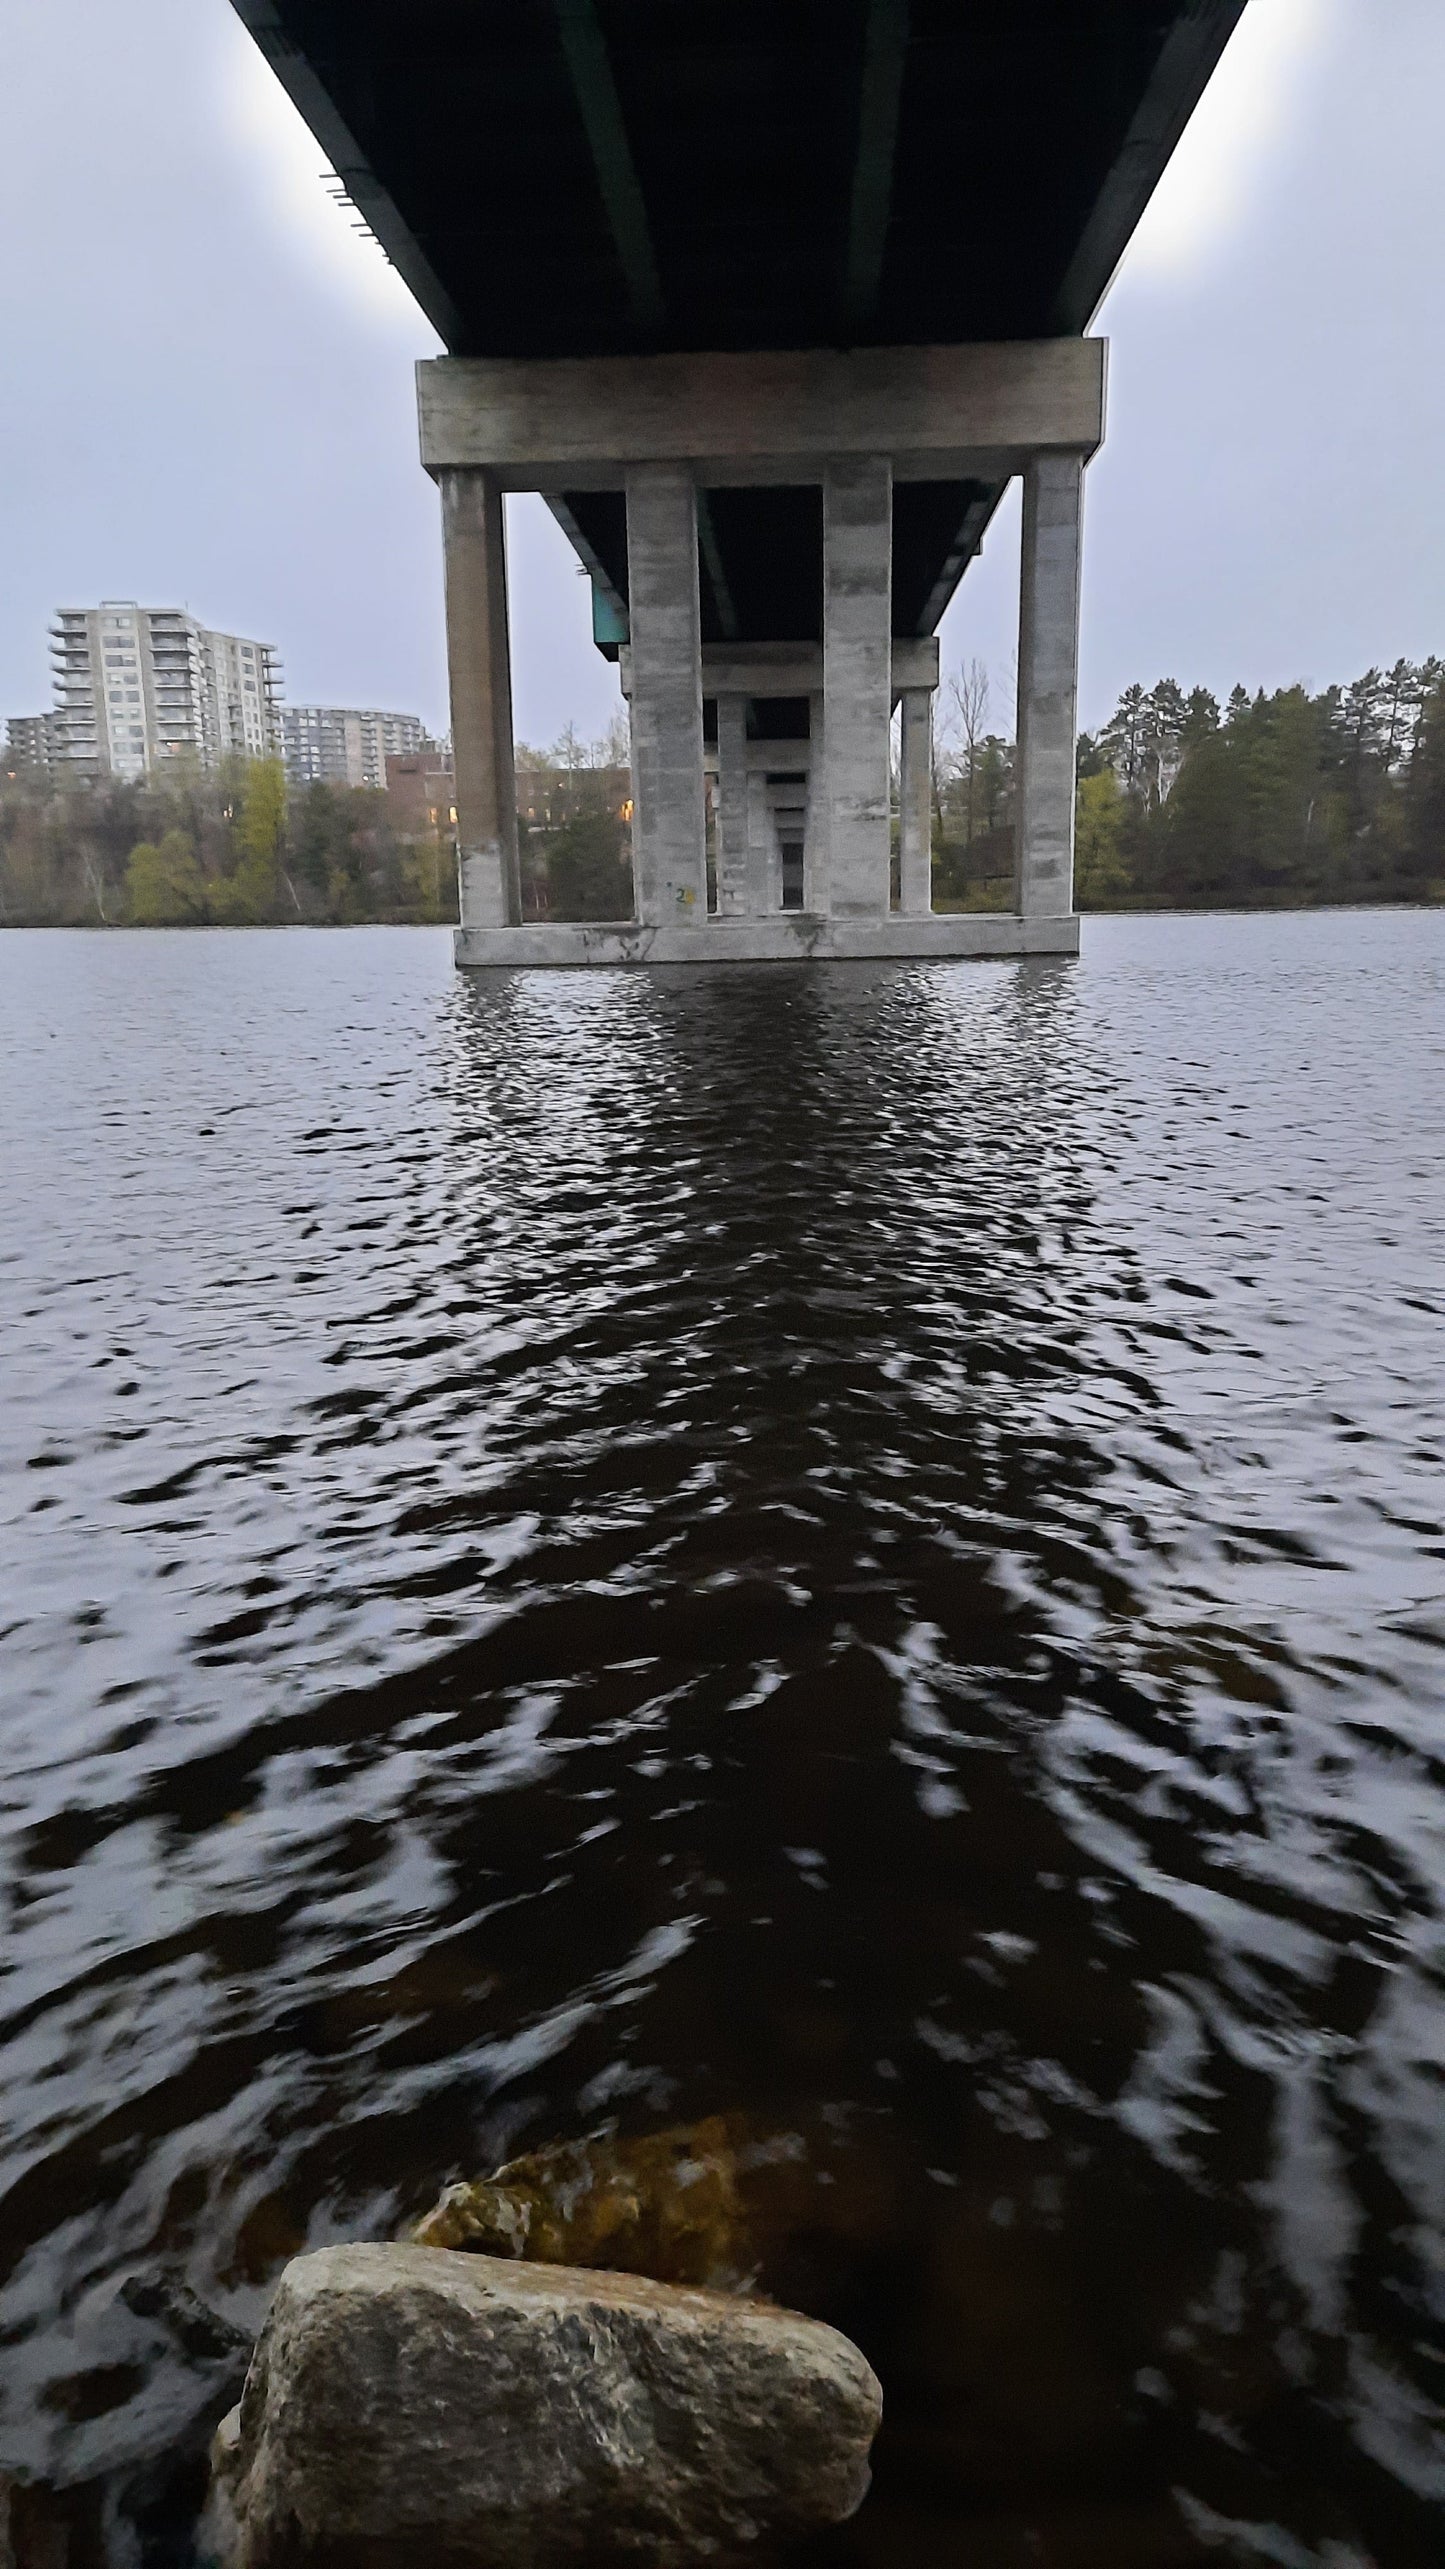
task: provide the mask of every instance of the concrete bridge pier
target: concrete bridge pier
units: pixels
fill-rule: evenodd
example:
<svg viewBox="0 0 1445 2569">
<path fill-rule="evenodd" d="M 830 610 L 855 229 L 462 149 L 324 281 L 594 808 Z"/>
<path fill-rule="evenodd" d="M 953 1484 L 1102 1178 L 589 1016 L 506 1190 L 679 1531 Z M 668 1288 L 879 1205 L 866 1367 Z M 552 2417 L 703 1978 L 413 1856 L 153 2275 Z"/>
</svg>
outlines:
<svg viewBox="0 0 1445 2569">
<path fill-rule="evenodd" d="M 419 369 L 423 458 L 442 486 L 461 854 L 460 964 L 478 965 L 1077 952 L 1072 880 L 1082 477 L 1103 429 L 1104 347 L 1094 340 L 1005 345 L 572 360 L 431 360 Z M 519 924 L 502 506 L 504 489 L 545 491 L 594 575 L 610 581 L 632 728 L 635 917 L 610 925 Z M 935 624 L 1003 482 L 1017 471 L 1026 484 L 1020 626 L 1017 874 L 1011 913 L 937 914 L 931 903 L 932 697 L 939 678 Z M 815 641 L 747 638 L 728 595 L 713 495 L 753 490 L 792 493 L 811 483 L 822 498 Z M 922 614 L 894 555 L 910 528 L 963 523 Z M 708 914 L 704 700 L 717 705 L 716 911 Z M 898 907 L 891 896 L 890 722 L 902 703 Z M 806 739 L 750 738 L 751 712 L 807 704 Z M 737 638 L 703 642 L 701 515 L 711 617 Z M 591 507 L 600 545 L 626 537 L 611 573 L 581 527 Z M 789 611 L 807 631 L 806 576 Z"/>
<path fill-rule="evenodd" d="M 716 851 L 717 910 L 720 917 L 745 916 L 766 906 L 766 895 L 756 899 L 751 856 L 751 833 L 745 699 L 735 693 L 717 697 L 717 751 L 718 785 Z"/>
<path fill-rule="evenodd" d="M 716 917 L 758 920 L 809 908 L 808 871 L 810 838 L 820 833 L 818 766 L 812 739 L 748 738 L 747 727 L 748 700 L 731 692 L 717 697 L 717 750 L 707 761 L 716 778 Z"/>
<path fill-rule="evenodd" d="M 824 766 L 825 845 L 821 907 L 834 919 L 881 919 L 890 909 L 890 727 L 892 704 L 892 471 L 888 456 L 830 457 L 823 472 L 823 713 L 828 748 Z"/>
<path fill-rule="evenodd" d="M 931 691 L 919 686 L 902 690 L 900 741 L 899 847 L 900 911 L 908 917 L 926 917 L 932 912 L 933 727 Z"/>
<path fill-rule="evenodd" d="M 518 925 L 521 917 L 509 632 L 502 491 L 495 475 L 463 467 L 439 475 L 442 510 L 446 619 L 458 837 L 459 913 L 463 930 L 492 931 Z"/>
<path fill-rule="evenodd" d="M 684 926 L 707 919 L 703 717 L 696 488 L 687 469 L 670 463 L 631 467 L 625 481 L 631 641 L 634 895 L 637 921 L 648 927 Z"/>
<path fill-rule="evenodd" d="M 827 844 L 829 819 L 826 794 L 826 733 L 824 697 L 821 687 L 815 687 L 808 696 L 810 769 L 804 852 L 804 911 L 822 916 L 827 911 L 828 854 Z"/>
<path fill-rule="evenodd" d="M 1028 919 L 1065 918 L 1073 911 L 1073 890 L 1083 470 L 1080 458 L 1064 456 L 1032 460 L 1024 476 L 1017 736 L 1015 907 Z"/>
<path fill-rule="evenodd" d="M 765 773 L 751 758 L 748 763 L 749 863 L 747 917 L 763 918 L 781 907 L 781 871 L 777 836 L 770 804 Z"/>
</svg>

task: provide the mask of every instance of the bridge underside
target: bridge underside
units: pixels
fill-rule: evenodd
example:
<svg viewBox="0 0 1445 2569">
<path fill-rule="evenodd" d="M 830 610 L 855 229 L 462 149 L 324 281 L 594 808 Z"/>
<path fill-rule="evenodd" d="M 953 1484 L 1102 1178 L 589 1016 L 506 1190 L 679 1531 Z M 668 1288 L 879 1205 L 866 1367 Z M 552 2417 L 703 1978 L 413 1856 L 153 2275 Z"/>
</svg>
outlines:
<svg viewBox="0 0 1445 2569">
<path fill-rule="evenodd" d="M 369 225 L 457 360 L 567 365 L 783 351 L 891 352 L 907 380 L 906 353 L 1078 339 L 1245 4 L 1238 0 L 777 0 L 244 0 L 234 0 Z M 543 451 L 499 478 L 493 459 L 431 454 L 438 477 L 480 474 L 471 516 L 480 525 L 485 485 L 542 489 L 592 576 L 598 646 L 614 658 L 638 625 L 638 497 L 626 468 L 682 462 L 694 562 L 676 573 L 702 656 L 756 644 L 830 652 L 829 435 L 804 453 L 773 437 L 769 475 L 719 474 L 639 428 L 591 473 Z M 886 548 L 873 550 L 871 614 L 895 641 L 931 636 L 1013 472 L 1058 448 L 1049 438 L 1010 456 L 963 437 L 919 454 L 889 438 L 868 449 L 888 480 Z M 742 697 L 744 740 L 810 741 L 815 807 L 825 764 L 821 701 L 805 726 L 796 700 Z M 707 695 L 721 797 L 734 716 Z M 481 626 L 505 637 L 499 557 Z M 449 573 L 454 681 L 462 562 L 454 541 Z M 476 708 L 453 700 L 460 765 Z M 1023 648 L 1038 623 L 1026 565 Z M 468 824 L 460 772 L 463 847 L 496 837 Z M 492 763 L 501 753 L 494 709 L 482 726 Z M 808 864 L 807 898 L 827 891 L 821 868 Z M 647 787 L 639 771 L 638 822 L 648 836 Z M 914 703 L 915 771 L 923 747 Z"/>
<path fill-rule="evenodd" d="M 526 360 L 434 360 L 419 368 L 423 460 L 442 486 L 462 882 L 462 962 L 522 960 L 511 736 L 503 498 L 508 489 L 567 487 L 618 509 L 629 585 L 623 676 L 632 714 L 634 909 L 650 940 L 617 945 L 616 960 L 691 957 L 717 921 L 717 955 L 902 953 L 931 910 L 931 697 L 939 679 L 937 640 L 899 633 L 894 618 L 896 524 L 912 493 L 950 479 L 1022 472 L 1025 488 L 1019 679 L 1017 912 L 1043 944 L 1072 948 L 1072 823 L 1082 472 L 1103 431 L 1104 344 L 1086 339 L 982 347 Z M 782 493 L 806 507 L 813 540 L 806 568 L 811 631 L 709 640 L 700 610 L 705 518 L 732 500 L 770 502 Z M 890 725 L 901 705 L 896 884 L 892 850 Z M 571 931 L 576 960 L 600 960 L 598 943 Z M 939 922 L 920 951 L 952 951 Z"/>
</svg>

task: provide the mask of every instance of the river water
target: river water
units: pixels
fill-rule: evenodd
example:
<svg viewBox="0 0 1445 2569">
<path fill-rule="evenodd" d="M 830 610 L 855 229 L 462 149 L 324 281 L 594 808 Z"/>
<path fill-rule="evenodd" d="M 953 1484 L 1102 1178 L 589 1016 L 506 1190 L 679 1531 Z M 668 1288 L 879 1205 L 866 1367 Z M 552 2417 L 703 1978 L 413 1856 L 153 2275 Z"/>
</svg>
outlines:
<svg viewBox="0 0 1445 2569">
<path fill-rule="evenodd" d="M 955 2569 L 1160 2569 L 1222 2558 L 1299 2569 L 1433 2569 L 1445 2553 L 1441 2251 L 1445 2188 L 1445 1185 L 1445 913 L 1088 921 L 1083 961 L 459 979 L 431 931 L 10 934 L 0 940 L 4 1983 L 0 1987 L 0 2459 L 101 2509 L 112 2560 L 182 2561 L 197 2448 L 235 2373 L 218 2333 L 173 2287 L 250 2331 L 281 2263 L 303 2243 L 390 2234 L 452 2179 L 553 2139 L 727 2115 L 788 2178 L 760 2281 L 855 2333 L 886 2386 L 873 2495 L 828 2560 Z"/>
</svg>

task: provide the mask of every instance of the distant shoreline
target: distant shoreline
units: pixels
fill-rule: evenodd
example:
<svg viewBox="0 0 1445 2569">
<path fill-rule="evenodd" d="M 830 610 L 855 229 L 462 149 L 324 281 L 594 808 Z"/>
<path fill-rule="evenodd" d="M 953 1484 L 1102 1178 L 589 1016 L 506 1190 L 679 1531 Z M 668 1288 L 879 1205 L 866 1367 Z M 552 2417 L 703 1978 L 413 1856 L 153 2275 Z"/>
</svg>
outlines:
<svg viewBox="0 0 1445 2569">
<path fill-rule="evenodd" d="M 145 923 L 97 920 L 0 920 L 0 933 L 204 936 L 249 934 L 345 934 L 386 928 L 450 933 L 461 924 L 457 919 L 425 920 L 382 917 L 348 921 L 300 920 Z M 1445 900 L 1410 900 L 1397 897 L 1377 900 L 1187 904 L 1124 903 L 1084 907 L 1077 912 L 1082 920 L 1239 917 L 1244 918 L 1397 912 L 1445 913 Z M 1008 910 L 972 911 L 951 905 L 935 914 L 951 916 L 1008 916 Z"/>
</svg>

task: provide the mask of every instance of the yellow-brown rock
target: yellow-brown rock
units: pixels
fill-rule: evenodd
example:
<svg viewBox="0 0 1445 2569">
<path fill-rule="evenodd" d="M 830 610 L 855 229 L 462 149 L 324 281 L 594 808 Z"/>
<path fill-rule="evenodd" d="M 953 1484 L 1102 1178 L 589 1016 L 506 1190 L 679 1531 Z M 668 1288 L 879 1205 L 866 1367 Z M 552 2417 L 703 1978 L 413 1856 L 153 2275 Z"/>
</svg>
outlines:
<svg viewBox="0 0 1445 2569">
<path fill-rule="evenodd" d="M 636 2138 L 605 2137 L 552 2145 L 507 2163 L 485 2180 L 453 2185 L 410 2235 L 417 2245 L 647 2276 L 671 2284 L 735 2291 L 750 2281 L 758 2261 L 739 2183 L 739 2139 L 725 2117 L 718 2117 Z"/>
</svg>

